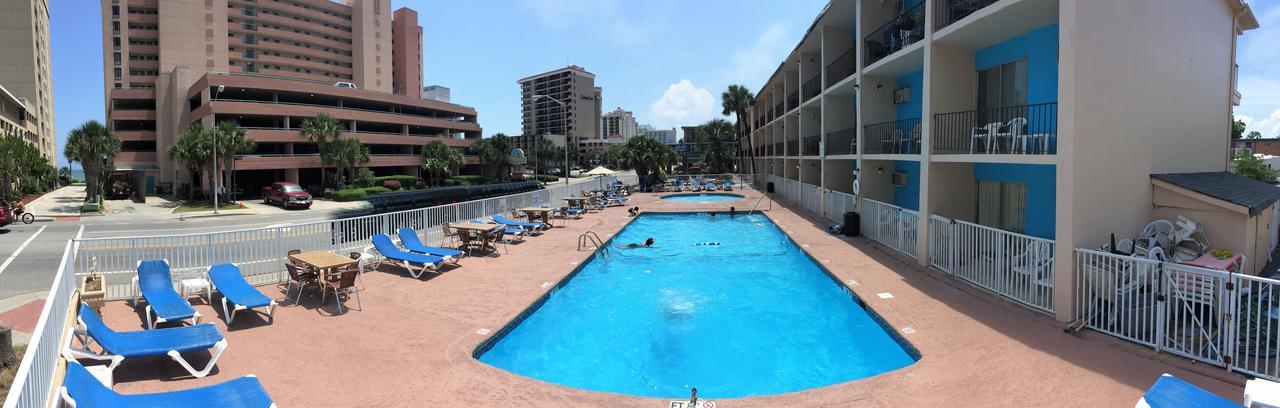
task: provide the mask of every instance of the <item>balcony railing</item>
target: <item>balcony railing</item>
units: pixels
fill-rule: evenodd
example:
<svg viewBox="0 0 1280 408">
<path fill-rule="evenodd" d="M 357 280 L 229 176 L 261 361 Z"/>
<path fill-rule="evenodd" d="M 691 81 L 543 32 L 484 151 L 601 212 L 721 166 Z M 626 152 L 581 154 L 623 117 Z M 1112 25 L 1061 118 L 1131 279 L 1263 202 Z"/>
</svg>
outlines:
<svg viewBox="0 0 1280 408">
<path fill-rule="evenodd" d="M 855 50 L 852 46 L 851 48 L 838 57 L 830 64 L 826 68 L 826 72 L 827 80 L 825 86 L 830 87 L 853 74 L 855 70 Z"/>
<path fill-rule="evenodd" d="M 1048 103 L 938 114 L 934 116 L 934 126 L 933 150 L 935 154 L 1030 154 L 1037 155 L 1056 154 L 1057 140 L 1057 103 Z"/>
<path fill-rule="evenodd" d="M 814 135 L 803 138 L 803 156 L 816 156 L 820 155 L 821 145 L 821 135 Z"/>
<path fill-rule="evenodd" d="M 856 151 L 856 128 L 851 128 L 843 130 L 827 133 L 825 155 L 839 155 L 854 154 Z"/>
<path fill-rule="evenodd" d="M 864 42 L 867 52 L 866 65 L 868 66 L 924 38 L 925 14 L 924 1 L 920 4 L 898 15 L 866 37 Z"/>
<path fill-rule="evenodd" d="M 786 148 L 786 156 L 800 156 L 800 140 L 791 140 L 786 142 L 787 147 Z"/>
<path fill-rule="evenodd" d="M 822 90 L 821 77 L 822 76 L 818 75 L 805 82 L 802 86 L 803 97 L 806 102 L 820 94 Z"/>
<path fill-rule="evenodd" d="M 902 120 L 866 125 L 864 131 L 865 143 L 863 148 L 865 154 L 919 154 L 922 140 L 921 118 L 911 118 Z"/>
<path fill-rule="evenodd" d="M 795 109 L 799 106 L 800 99 L 799 98 L 799 91 L 795 91 L 790 94 L 787 99 L 787 111 Z"/>
<path fill-rule="evenodd" d="M 935 14 L 935 29 L 941 29 L 953 23 L 962 19 L 983 8 L 996 2 L 998 0 L 940 0 L 936 3 Z"/>
</svg>

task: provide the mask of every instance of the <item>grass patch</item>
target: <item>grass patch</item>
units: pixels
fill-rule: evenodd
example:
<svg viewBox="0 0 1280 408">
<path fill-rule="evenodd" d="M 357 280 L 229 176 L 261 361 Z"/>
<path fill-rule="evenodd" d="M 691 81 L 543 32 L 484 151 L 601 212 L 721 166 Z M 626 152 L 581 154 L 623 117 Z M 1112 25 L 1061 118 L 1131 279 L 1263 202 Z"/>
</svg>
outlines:
<svg viewBox="0 0 1280 408">
<path fill-rule="evenodd" d="M 26 345 L 23 345 L 15 347 L 15 353 L 19 360 L 12 365 L 0 368 L 0 400 L 3 400 L 8 394 L 19 366 L 22 358 L 25 353 L 27 347 Z"/>
<path fill-rule="evenodd" d="M 214 208 L 212 202 L 202 202 L 188 203 L 184 202 L 172 210 L 174 214 L 194 212 L 213 211 Z M 218 209 L 220 211 L 238 210 L 244 209 L 237 204 L 228 205 L 224 203 L 220 203 Z"/>
</svg>

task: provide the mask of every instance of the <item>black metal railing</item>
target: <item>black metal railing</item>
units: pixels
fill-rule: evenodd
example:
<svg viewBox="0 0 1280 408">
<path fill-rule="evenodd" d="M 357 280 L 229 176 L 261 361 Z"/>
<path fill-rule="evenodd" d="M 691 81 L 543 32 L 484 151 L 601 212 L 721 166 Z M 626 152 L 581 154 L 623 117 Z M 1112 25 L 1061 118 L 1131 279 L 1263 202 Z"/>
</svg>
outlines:
<svg viewBox="0 0 1280 408">
<path fill-rule="evenodd" d="M 919 154 L 922 140 L 922 122 L 920 118 L 914 118 L 867 125 L 864 129 L 864 137 L 863 154 Z"/>
<path fill-rule="evenodd" d="M 803 149 L 802 154 L 805 156 L 816 156 L 820 155 L 821 137 L 820 135 L 814 135 L 803 138 Z"/>
<path fill-rule="evenodd" d="M 864 41 L 867 52 L 867 57 L 865 63 L 868 66 L 902 49 L 923 39 L 925 22 L 925 3 L 921 2 L 920 4 L 898 15 L 866 37 Z"/>
<path fill-rule="evenodd" d="M 998 0 L 937 0 L 935 11 L 935 29 L 941 29 L 972 14 L 977 11 L 996 2 Z"/>
<path fill-rule="evenodd" d="M 1034 154 L 1039 155 L 1056 154 L 1057 133 L 1057 102 L 938 114 L 934 115 L 932 151 L 936 154 Z"/>
<path fill-rule="evenodd" d="M 826 67 L 827 80 L 825 86 L 830 87 L 853 74 L 855 71 L 855 49 L 852 47 L 845 52 Z"/>
<path fill-rule="evenodd" d="M 799 97 L 799 91 L 795 91 L 788 95 L 787 102 L 786 100 L 787 106 L 786 111 L 790 111 L 797 108 L 799 105 L 800 98 Z"/>
<path fill-rule="evenodd" d="M 828 133 L 827 135 L 825 155 L 839 155 L 854 154 L 856 151 L 856 127 Z"/>
<path fill-rule="evenodd" d="M 806 102 L 820 94 L 822 90 L 821 77 L 819 74 L 802 84 L 802 89 L 803 97 Z"/>
<path fill-rule="evenodd" d="M 800 149 L 799 151 L 800 145 L 799 140 L 791 140 L 786 142 L 786 156 L 800 156 Z"/>
</svg>

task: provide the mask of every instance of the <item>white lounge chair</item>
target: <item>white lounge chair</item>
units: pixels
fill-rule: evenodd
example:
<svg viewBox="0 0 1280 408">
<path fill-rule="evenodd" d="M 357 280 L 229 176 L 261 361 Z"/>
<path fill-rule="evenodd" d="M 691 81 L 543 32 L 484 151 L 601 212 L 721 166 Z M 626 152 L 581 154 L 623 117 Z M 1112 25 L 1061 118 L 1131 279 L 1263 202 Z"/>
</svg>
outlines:
<svg viewBox="0 0 1280 408">
<path fill-rule="evenodd" d="M 999 132 L 1000 127 L 1004 124 L 1001 122 L 992 122 L 983 127 L 976 127 L 971 130 L 971 139 L 970 154 L 976 153 L 976 145 L 981 141 L 984 153 L 998 153 L 999 147 L 995 139 Z"/>
</svg>

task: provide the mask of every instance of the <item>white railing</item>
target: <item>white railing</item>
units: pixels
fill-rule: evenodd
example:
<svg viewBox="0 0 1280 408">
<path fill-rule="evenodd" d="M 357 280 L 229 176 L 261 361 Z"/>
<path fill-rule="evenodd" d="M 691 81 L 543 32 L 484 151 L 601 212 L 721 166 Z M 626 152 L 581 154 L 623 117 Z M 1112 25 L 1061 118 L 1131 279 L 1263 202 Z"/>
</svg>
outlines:
<svg viewBox="0 0 1280 408">
<path fill-rule="evenodd" d="M 1074 301 L 1077 313 L 1076 322 L 1082 326 L 1162 351 L 1261 377 L 1280 381 L 1280 333 L 1276 323 L 1280 318 L 1280 281 L 1092 250 L 1075 249 L 1078 289 Z"/>
<path fill-rule="evenodd" d="M 39 319 L 16 373 L 8 395 L 3 404 L 3 408 L 44 408 L 52 405 L 50 401 L 53 395 L 54 380 L 58 375 L 59 354 L 64 346 L 64 333 L 68 325 L 69 308 L 76 289 L 77 282 L 72 274 L 75 249 L 74 242 L 68 242 L 64 254 L 62 262 L 56 274 Z"/>
<path fill-rule="evenodd" d="M 75 261 L 75 273 L 82 275 L 94 268 L 105 277 L 108 300 L 131 298 L 131 282 L 138 261 L 145 259 L 167 259 L 172 267 L 175 280 L 199 276 L 211 265 L 234 262 L 251 283 L 259 285 L 275 283 L 284 280 L 283 263 L 289 250 L 357 252 L 370 245 L 370 237 L 376 234 L 394 235 L 399 228 L 408 226 L 425 233 L 428 242 L 443 239 L 441 224 L 462 222 L 508 212 L 514 208 L 542 205 L 559 206 L 563 198 L 593 190 L 613 182 L 614 178 L 605 178 L 597 181 L 555 186 L 536 191 L 433 207 L 343 219 L 211 233 L 113 238 L 91 238 L 78 240 L 79 247 Z"/>
<path fill-rule="evenodd" d="M 861 213 L 862 233 L 874 240 L 898 251 L 912 258 L 917 258 L 918 212 L 865 198 L 861 198 Z"/>
<path fill-rule="evenodd" d="M 852 195 L 836 191 L 826 191 L 826 204 L 824 208 L 824 215 L 829 219 L 843 224 L 843 214 L 851 211 L 855 211 L 857 204 L 856 197 Z"/>
<path fill-rule="evenodd" d="M 1054 241 L 934 215 L 930 220 L 930 265 L 970 283 L 1041 311 L 1051 313 L 1053 309 L 1052 299 L 1054 282 L 1053 263 Z"/>
<path fill-rule="evenodd" d="M 801 205 L 805 208 L 817 214 L 823 214 L 822 208 L 823 200 L 823 193 L 821 188 L 817 186 L 805 183 L 801 183 Z"/>
</svg>

